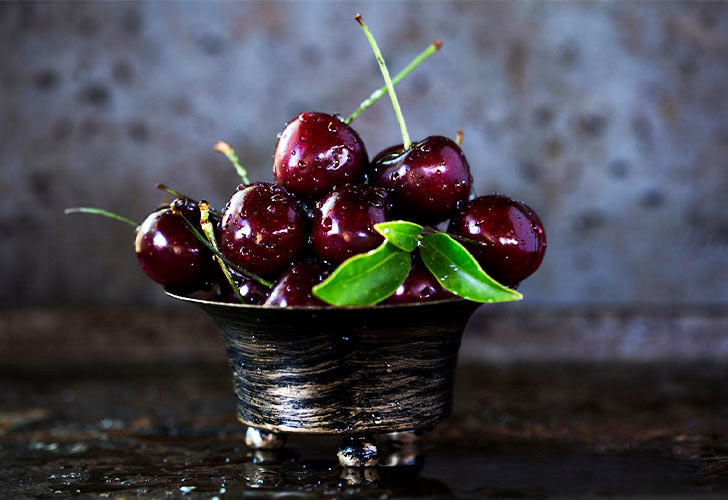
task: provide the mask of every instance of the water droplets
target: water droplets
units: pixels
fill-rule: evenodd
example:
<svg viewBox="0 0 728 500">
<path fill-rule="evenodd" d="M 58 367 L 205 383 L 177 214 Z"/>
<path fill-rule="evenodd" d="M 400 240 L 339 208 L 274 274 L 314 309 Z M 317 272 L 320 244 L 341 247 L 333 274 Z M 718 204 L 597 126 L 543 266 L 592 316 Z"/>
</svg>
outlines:
<svg viewBox="0 0 728 500">
<path fill-rule="evenodd" d="M 335 134 L 338 130 L 336 123 L 330 121 L 327 128 L 330 133 Z"/>
</svg>

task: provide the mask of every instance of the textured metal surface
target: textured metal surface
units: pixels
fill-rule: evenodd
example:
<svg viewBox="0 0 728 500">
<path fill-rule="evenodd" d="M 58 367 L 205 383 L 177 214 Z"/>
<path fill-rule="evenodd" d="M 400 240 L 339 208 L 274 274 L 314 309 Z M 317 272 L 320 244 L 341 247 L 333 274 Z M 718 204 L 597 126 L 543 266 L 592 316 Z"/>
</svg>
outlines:
<svg viewBox="0 0 728 500">
<path fill-rule="evenodd" d="M 227 368 L 223 362 L 213 365 L 98 366 L 84 371 L 68 366 L 44 366 L 13 373 L 0 371 L 0 492 L 8 498 L 176 498 L 209 499 L 242 498 L 502 498 L 724 498 L 728 492 L 726 366 L 660 364 L 583 366 L 525 365 L 502 368 L 460 369 L 456 393 L 454 417 L 423 437 L 424 460 L 407 467 L 382 467 L 352 475 L 341 469 L 336 458 L 338 438 L 293 436 L 283 451 L 247 449 L 243 443 L 244 432 L 234 415 L 234 401 Z M 400 463 L 382 449 L 381 464 Z"/>
<path fill-rule="evenodd" d="M 721 2 L 538 3 L 534 2 L 312 3 L 241 2 L 233 3 L 4 3 L 0 3 L 0 230 L 0 300 L 5 304 L 103 303 L 160 303 L 159 290 L 138 271 L 132 252 L 132 235 L 126 226 L 91 218 L 64 219 L 60 210 L 71 204 L 101 205 L 139 219 L 159 201 L 153 185 L 160 180 L 221 205 L 238 183 L 234 171 L 211 147 L 221 137 L 235 146 L 254 178 L 269 179 L 275 135 L 292 115 L 311 110 L 348 113 L 381 82 L 368 45 L 351 17 L 360 9 L 375 33 L 393 70 L 399 69 L 434 38 L 442 38 L 445 48 L 401 84 L 399 94 L 413 139 L 465 129 L 464 149 L 474 170 L 477 192 L 498 191 L 524 199 L 542 215 L 550 244 L 542 269 L 521 289 L 532 303 L 662 301 L 708 302 L 728 300 L 728 165 L 728 4 Z M 354 123 L 372 152 L 398 141 L 398 129 L 387 101 L 381 101 Z"/>
<path fill-rule="evenodd" d="M 431 429 L 451 414 L 455 368 L 463 330 L 476 305 L 465 301 L 450 300 L 423 304 L 343 310 L 338 308 L 300 309 L 283 310 L 258 306 L 240 306 L 209 302 L 199 304 L 212 317 L 224 338 L 238 403 L 237 414 L 241 422 L 257 428 L 284 433 L 355 435 Z"/>
</svg>

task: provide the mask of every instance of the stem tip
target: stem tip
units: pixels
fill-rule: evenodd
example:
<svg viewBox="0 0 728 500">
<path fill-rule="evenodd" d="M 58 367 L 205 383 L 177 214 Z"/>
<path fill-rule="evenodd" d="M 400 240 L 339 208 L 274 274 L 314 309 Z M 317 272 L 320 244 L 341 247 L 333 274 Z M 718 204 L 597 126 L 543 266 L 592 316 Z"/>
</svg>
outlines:
<svg viewBox="0 0 728 500">
<path fill-rule="evenodd" d="M 223 141 L 218 141 L 214 147 L 215 150 L 226 155 L 228 154 L 232 151 L 232 147 L 227 143 Z"/>
</svg>

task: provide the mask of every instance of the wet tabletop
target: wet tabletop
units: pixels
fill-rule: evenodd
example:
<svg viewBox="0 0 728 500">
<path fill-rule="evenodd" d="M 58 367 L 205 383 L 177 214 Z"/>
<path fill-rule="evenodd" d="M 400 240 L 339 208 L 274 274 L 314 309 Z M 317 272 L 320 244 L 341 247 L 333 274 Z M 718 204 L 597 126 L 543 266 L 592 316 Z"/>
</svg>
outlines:
<svg viewBox="0 0 728 500">
<path fill-rule="evenodd" d="M 625 497 L 724 498 L 728 490 L 728 366 L 711 365 L 625 364 L 575 365 L 536 364 L 459 368 L 454 416 L 422 439 L 424 455 L 408 466 L 344 471 L 336 461 L 337 438 L 292 437 L 284 450 L 263 452 L 245 449 L 242 427 L 235 420 L 231 382 L 224 363 L 185 365 L 169 365 L 4 367 L 0 373 L 0 489 L 4 496 L 60 498 L 69 495 L 93 498 L 149 497 L 226 498 L 279 496 L 285 498 L 483 498 L 616 498 Z"/>
</svg>

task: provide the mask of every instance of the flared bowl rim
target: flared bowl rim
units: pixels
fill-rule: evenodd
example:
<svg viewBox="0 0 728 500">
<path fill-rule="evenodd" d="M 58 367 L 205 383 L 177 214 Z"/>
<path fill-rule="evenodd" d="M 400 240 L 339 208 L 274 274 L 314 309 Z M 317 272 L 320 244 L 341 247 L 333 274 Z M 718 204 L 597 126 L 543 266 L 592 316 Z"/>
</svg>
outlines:
<svg viewBox="0 0 728 500">
<path fill-rule="evenodd" d="M 285 307 L 258 305 L 214 301 L 191 296 L 165 289 L 164 293 L 170 297 L 185 302 L 212 307 L 221 308 L 254 310 L 265 311 L 349 311 L 357 311 L 391 309 L 414 309 L 449 304 L 471 303 L 475 307 L 481 305 L 459 297 L 455 298 L 421 302 L 400 304 L 383 304 L 360 306 L 336 306 L 332 305 L 316 306 L 291 306 Z"/>
</svg>

